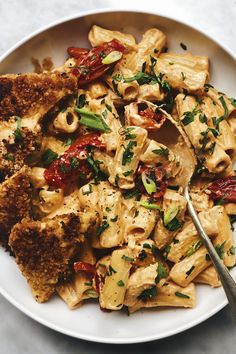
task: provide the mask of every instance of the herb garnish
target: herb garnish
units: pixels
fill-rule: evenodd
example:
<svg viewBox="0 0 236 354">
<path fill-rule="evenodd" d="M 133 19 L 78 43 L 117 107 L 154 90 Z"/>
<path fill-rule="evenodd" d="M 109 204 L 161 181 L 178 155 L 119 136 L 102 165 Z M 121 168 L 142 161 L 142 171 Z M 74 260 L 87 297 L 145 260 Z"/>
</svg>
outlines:
<svg viewBox="0 0 236 354">
<path fill-rule="evenodd" d="M 189 257 L 194 253 L 201 247 L 202 243 L 200 240 L 196 242 L 188 249 L 188 250 L 186 254 L 187 257 Z"/>
<path fill-rule="evenodd" d="M 131 262 L 134 261 L 134 258 L 128 257 L 130 256 L 122 255 L 122 257 L 121 257 L 123 260 Z"/>
<path fill-rule="evenodd" d="M 106 221 L 104 222 L 97 228 L 96 232 L 96 236 L 100 236 L 104 231 L 105 230 L 110 226 Z"/>
<path fill-rule="evenodd" d="M 175 292 L 175 294 L 177 297 L 190 299 L 191 298 L 187 295 L 179 292 Z"/>
<path fill-rule="evenodd" d="M 75 111 L 80 114 L 80 120 L 79 120 L 81 124 L 86 126 L 89 128 L 97 130 L 104 132 L 111 132 L 111 130 L 108 126 L 103 119 L 101 115 L 93 113 L 84 109 L 75 107 Z"/>
<path fill-rule="evenodd" d="M 146 202 L 148 201 L 144 201 L 140 200 L 142 201 L 137 201 L 137 204 L 144 207 L 144 208 L 152 210 L 156 210 L 161 211 L 161 207 L 159 205 L 152 203 Z"/>
<path fill-rule="evenodd" d="M 118 286 L 120 287 L 124 287 L 125 285 L 125 283 L 121 280 L 120 279 L 117 283 Z"/>
<path fill-rule="evenodd" d="M 133 148 L 137 146 L 137 141 L 129 141 L 128 145 L 125 148 L 124 146 L 124 151 L 122 159 L 122 165 L 125 166 L 125 165 L 130 163 L 133 157 L 134 153 L 132 150 L 133 150 Z"/>
<path fill-rule="evenodd" d="M 185 126 L 189 124 L 194 121 L 195 117 L 196 114 L 200 112 L 200 111 L 201 110 L 197 109 L 197 105 L 192 111 L 187 111 L 183 113 L 184 118 L 183 118 L 181 122 Z"/>
<path fill-rule="evenodd" d="M 17 116 L 16 119 L 16 129 L 13 134 L 17 140 L 20 140 L 22 138 L 21 127 L 21 118 Z"/>
<path fill-rule="evenodd" d="M 77 107 L 79 108 L 83 108 L 87 103 L 85 94 L 82 94 L 78 96 L 76 102 Z"/>
<path fill-rule="evenodd" d="M 192 266 L 186 273 L 186 277 L 187 277 L 191 274 L 195 267 L 196 266 Z"/>
<path fill-rule="evenodd" d="M 166 278 L 167 278 L 168 274 L 167 270 L 166 269 L 163 265 L 163 264 L 159 262 L 157 268 L 157 275 L 155 279 L 155 283 L 157 284 L 161 279 Z"/>
<path fill-rule="evenodd" d="M 43 152 L 42 157 L 44 167 L 49 167 L 53 161 L 57 159 L 58 158 L 58 154 L 50 149 L 48 149 Z"/>
<path fill-rule="evenodd" d="M 110 265 L 109 266 L 107 271 L 107 275 L 110 276 L 114 273 L 114 274 L 118 272 Z"/>
<path fill-rule="evenodd" d="M 168 148 L 160 147 L 160 149 L 155 149 L 151 151 L 156 154 L 164 157 L 168 157 L 169 155 L 169 150 Z"/>
<path fill-rule="evenodd" d="M 223 260 L 224 248 L 225 241 L 221 244 L 219 244 L 215 245 L 215 249 L 217 253 L 221 260 L 222 258 Z"/>
<path fill-rule="evenodd" d="M 187 50 L 187 46 L 185 44 L 181 42 L 180 45 L 183 50 Z"/>
<path fill-rule="evenodd" d="M 156 286 L 154 286 L 151 288 L 143 290 L 139 296 L 138 295 L 137 299 L 144 301 L 152 298 L 156 296 L 157 295 L 157 291 Z"/>
</svg>

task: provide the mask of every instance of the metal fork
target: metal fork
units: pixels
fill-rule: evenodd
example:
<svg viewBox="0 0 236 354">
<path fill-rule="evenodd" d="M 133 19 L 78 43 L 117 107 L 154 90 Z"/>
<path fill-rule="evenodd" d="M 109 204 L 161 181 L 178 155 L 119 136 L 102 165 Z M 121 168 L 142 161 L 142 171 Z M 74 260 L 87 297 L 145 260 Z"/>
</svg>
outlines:
<svg viewBox="0 0 236 354">
<path fill-rule="evenodd" d="M 228 299 L 230 309 L 235 322 L 236 322 L 236 283 L 230 274 L 227 268 L 223 263 L 206 233 L 205 232 L 202 226 L 198 216 L 194 208 L 189 195 L 188 186 L 184 187 L 184 195 L 187 201 L 188 209 L 190 215 L 195 226 L 202 241 L 208 252 L 214 266 L 218 274 L 220 279 L 226 295 Z"/>
</svg>

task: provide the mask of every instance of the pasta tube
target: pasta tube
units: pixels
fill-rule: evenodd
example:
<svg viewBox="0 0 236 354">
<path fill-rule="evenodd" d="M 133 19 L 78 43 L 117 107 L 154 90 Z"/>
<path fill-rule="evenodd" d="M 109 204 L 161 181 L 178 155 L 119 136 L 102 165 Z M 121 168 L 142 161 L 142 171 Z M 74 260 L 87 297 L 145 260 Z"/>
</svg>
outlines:
<svg viewBox="0 0 236 354">
<path fill-rule="evenodd" d="M 221 285 L 218 275 L 214 266 L 210 266 L 198 275 L 194 280 L 195 283 L 200 283 L 209 285 L 212 287 L 220 287 Z"/>
<path fill-rule="evenodd" d="M 123 306 L 128 279 L 131 266 L 130 260 L 132 255 L 128 249 L 120 249 L 112 252 L 111 260 L 108 269 L 108 273 L 106 276 L 104 285 L 100 293 L 99 299 L 100 307 L 112 310 L 120 310 Z"/>
<path fill-rule="evenodd" d="M 140 155 L 142 154 L 144 146 L 147 136 L 147 131 L 142 128 L 134 126 L 128 126 L 120 131 L 118 143 L 118 148 L 117 148 L 114 160 L 114 165 L 110 173 L 109 181 L 114 185 L 117 185 L 121 188 L 126 189 L 130 189 L 134 187 L 134 174 L 137 168 L 140 159 Z"/>
</svg>

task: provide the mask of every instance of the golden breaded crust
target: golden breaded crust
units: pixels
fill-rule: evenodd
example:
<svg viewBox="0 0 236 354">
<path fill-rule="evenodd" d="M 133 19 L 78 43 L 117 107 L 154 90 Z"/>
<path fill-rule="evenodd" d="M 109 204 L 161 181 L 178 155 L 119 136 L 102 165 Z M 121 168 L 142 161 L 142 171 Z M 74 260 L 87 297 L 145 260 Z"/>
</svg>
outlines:
<svg viewBox="0 0 236 354">
<path fill-rule="evenodd" d="M 15 116 L 26 117 L 38 114 L 41 116 L 45 115 L 60 99 L 67 95 L 73 94 L 77 88 L 77 82 L 76 77 L 67 73 L 60 73 L 55 71 L 41 74 L 32 73 L 28 74 L 8 75 L 0 76 L 0 120 L 6 120 L 11 116 Z"/>
<path fill-rule="evenodd" d="M 8 238 L 9 234 L 13 225 L 20 221 L 23 218 L 29 215 L 31 200 L 30 196 L 32 192 L 30 182 L 28 175 L 28 167 L 24 166 L 15 174 L 0 185 L 0 242 L 7 248 Z"/>
<path fill-rule="evenodd" d="M 16 172 L 25 164 L 25 160 L 29 155 L 33 153 L 33 154 L 37 153 L 40 149 L 42 138 L 42 132 L 37 132 L 31 131 L 26 128 L 22 128 L 21 131 L 22 139 L 20 140 L 14 141 L 14 143 L 10 143 L 6 141 L 0 142 L 0 184 L 6 178 L 8 178 Z"/>
<path fill-rule="evenodd" d="M 46 302 L 54 292 L 56 285 L 60 279 L 66 278 L 70 272 L 70 262 L 75 255 L 79 248 L 79 243 L 84 240 L 83 235 L 80 234 L 80 217 L 72 213 L 66 215 L 58 216 L 46 222 L 34 221 L 28 218 L 24 219 L 13 227 L 9 240 L 9 244 L 15 256 L 18 265 L 21 271 L 26 278 L 34 296 L 38 302 Z"/>
</svg>

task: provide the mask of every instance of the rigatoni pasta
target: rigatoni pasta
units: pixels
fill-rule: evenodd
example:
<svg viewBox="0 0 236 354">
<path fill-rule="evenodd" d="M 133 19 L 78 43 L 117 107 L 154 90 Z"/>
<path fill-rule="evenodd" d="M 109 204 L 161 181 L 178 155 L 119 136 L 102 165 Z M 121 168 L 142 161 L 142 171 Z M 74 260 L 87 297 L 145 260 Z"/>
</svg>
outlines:
<svg viewBox="0 0 236 354">
<path fill-rule="evenodd" d="M 147 29 L 138 43 L 133 35 L 93 25 L 88 36 L 92 49 L 68 47 L 69 57 L 63 65 L 46 74 L 24 74 L 30 90 L 36 91 L 40 82 L 39 97 L 30 107 L 8 107 L 3 99 L 0 103 L 0 241 L 6 248 L 11 250 L 37 301 L 45 302 L 56 292 L 71 309 L 77 308 L 88 299 L 96 299 L 102 309 L 118 311 L 125 307 L 132 313 L 140 309 L 165 306 L 192 308 L 196 302 L 196 282 L 216 287 L 221 285 L 208 253 L 202 243 L 187 211 L 183 190 L 190 181 L 191 198 L 203 226 L 220 257 L 227 267 L 234 267 L 236 259 L 232 225 L 236 212 L 236 176 L 233 167 L 236 151 L 235 100 L 220 92 L 207 82 L 210 78 L 208 58 L 187 53 L 183 55 L 168 52 L 166 48 L 167 37 L 159 28 Z M 0 83 L 11 80 L 13 87 L 20 74 L 0 77 Z M 51 83 L 52 92 L 45 86 L 45 96 L 41 97 L 43 79 Z M 9 102 L 14 102 L 15 98 L 9 97 Z"/>
</svg>

